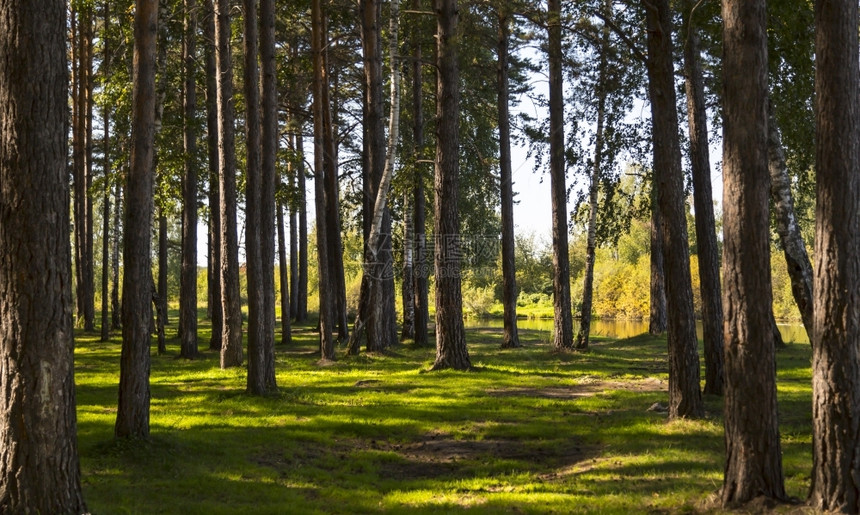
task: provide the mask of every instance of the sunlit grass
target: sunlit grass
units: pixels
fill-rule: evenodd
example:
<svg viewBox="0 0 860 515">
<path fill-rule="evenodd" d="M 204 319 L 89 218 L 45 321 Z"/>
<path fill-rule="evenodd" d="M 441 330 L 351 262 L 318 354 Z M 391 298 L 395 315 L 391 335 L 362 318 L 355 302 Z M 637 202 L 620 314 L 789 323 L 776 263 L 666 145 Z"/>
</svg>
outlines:
<svg viewBox="0 0 860 515">
<path fill-rule="evenodd" d="M 594 512 L 607 513 L 701 511 L 723 481 L 722 399 L 706 396 L 707 419 L 667 422 L 664 414 L 646 410 L 655 402 L 667 402 L 666 339 L 641 336 L 619 341 L 597 339 L 587 353 L 554 353 L 544 332 L 521 330 L 524 349 L 500 350 L 501 332 L 487 329 L 469 330 L 468 339 L 475 372 L 428 372 L 435 350 L 404 345 L 386 354 L 342 356 L 330 366 L 318 366 L 317 341 L 312 326 L 295 327 L 293 346 L 276 348 L 278 393 L 264 398 L 246 395 L 244 369 L 219 370 L 217 353 L 208 350 L 208 326 L 201 324 L 201 358 L 192 361 L 179 359 L 175 334 L 169 331 L 169 354 L 152 358 L 151 439 L 145 442 L 116 441 L 113 437 L 118 385 L 119 339 L 101 343 L 95 334 L 78 334 L 76 373 L 79 437 L 85 495 L 93 513 L 442 513 L 467 509 L 480 512 Z M 786 483 L 790 495 L 805 497 L 811 464 L 809 346 L 793 343 L 779 353 L 779 387 Z"/>
</svg>

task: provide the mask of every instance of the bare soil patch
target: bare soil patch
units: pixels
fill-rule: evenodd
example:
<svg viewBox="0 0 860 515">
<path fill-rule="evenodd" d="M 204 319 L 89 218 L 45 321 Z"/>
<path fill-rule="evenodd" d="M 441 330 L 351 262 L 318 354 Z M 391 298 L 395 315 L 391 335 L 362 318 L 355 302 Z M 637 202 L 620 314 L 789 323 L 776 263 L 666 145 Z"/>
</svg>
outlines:
<svg viewBox="0 0 860 515">
<path fill-rule="evenodd" d="M 489 462 L 501 460 L 520 462 L 512 465 L 521 470 L 543 471 L 569 466 L 597 454 L 597 448 L 580 445 L 568 439 L 552 440 L 491 439 L 473 440 L 454 439 L 449 434 L 432 431 L 411 442 L 384 445 L 384 448 L 397 454 L 403 460 L 383 464 L 384 474 L 393 474 L 404 479 L 417 479 L 450 476 L 458 477 L 474 473 L 473 469 Z"/>
<path fill-rule="evenodd" d="M 499 397 L 526 397 L 556 399 L 571 399 L 596 395 L 607 391 L 618 390 L 624 390 L 642 392 L 652 392 L 667 391 L 667 385 L 665 381 L 655 378 L 620 381 L 616 380 L 587 380 L 581 383 L 566 386 L 537 388 L 516 388 L 494 389 L 487 390 L 488 395 Z"/>
</svg>

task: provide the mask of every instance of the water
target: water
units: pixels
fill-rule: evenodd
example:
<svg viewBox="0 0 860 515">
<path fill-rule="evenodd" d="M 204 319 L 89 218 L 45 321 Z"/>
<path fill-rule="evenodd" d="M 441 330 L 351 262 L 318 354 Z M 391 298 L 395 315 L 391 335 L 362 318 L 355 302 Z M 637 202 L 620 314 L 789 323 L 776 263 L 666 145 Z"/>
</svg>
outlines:
<svg viewBox="0 0 860 515">
<path fill-rule="evenodd" d="M 600 336 L 623 339 L 639 335 L 648 332 L 648 320 L 624 320 L 600 319 L 592 321 L 591 332 L 592 336 Z M 785 342 L 808 343 L 808 339 L 804 327 L 800 324 L 777 324 Z M 553 319 L 519 319 L 517 325 L 519 329 L 551 332 L 553 325 Z M 477 328 L 481 327 L 502 328 L 504 322 L 500 319 L 480 319 L 470 318 L 465 321 L 466 328 Z M 697 321 L 697 336 L 702 339 L 702 326 L 701 321 Z M 574 321 L 574 330 L 578 322 Z"/>
</svg>

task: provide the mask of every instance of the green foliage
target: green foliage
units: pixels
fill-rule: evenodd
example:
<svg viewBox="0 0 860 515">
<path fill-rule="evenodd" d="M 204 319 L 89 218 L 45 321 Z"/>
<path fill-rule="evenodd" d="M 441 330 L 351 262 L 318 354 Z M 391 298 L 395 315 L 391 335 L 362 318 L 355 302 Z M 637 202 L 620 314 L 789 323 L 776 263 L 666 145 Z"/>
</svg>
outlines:
<svg viewBox="0 0 860 515">
<path fill-rule="evenodd" d="M 666 422 L 665 415 L 646 410 L 655 402 L 666 403 L 666 339 L 641 336 L 612 342 L 598 337 L 587 353 L 555 355 L 545 331 L 520 330 L 525 347 L 514 352 L 500 350 L 501 331 L 483 328 L 468 330 L 467 337 L 477 372 L 424 373 L 433 360 L 433 349 L 399 347 L 394 354 L 342 358 L 326 368 L 316 364 L 318 343 L 312 325 L 294 327 L 294 345 L 275 350 L 279 393 L 264 398 L 245 395 L 245 369 L 220 370 L 217 354 L 204 349 L 199 360 L 176 360 L 177 340 L 170 338 L 168 355 L 152 356 L 152 439 L 134 442 L 113 439 L 119 354 L 118 339 L 99 344 L 96 335 L 79 334 L 76 347 L 76 371 L 79 445 L 84 494 L 93 513 L 371 513 L 450 513 L 467 509 L 480 513 L 593 513 L 694 512 L 708 510 L 708 500 L 721 482 L 724 449 L 720 398 L 706 397 L 707 417 L 703 420 Z M 811 426 L 809 345 L 793 344 L 778 354 L 778 384 L 785 478 L 789 495 L 803 497 L 809 488 Z M 200 339 L 208 339 L 208 325 L 202 323 Z"/>
<path fill-rule="evenodd" d="M 607 252 L 603 251 L 599 255 L 595 271 L 594 312 L 603 317 L 626 319 L 642 319 L 647 317 L 649 313 L 650 258 L 646 256 L 640 257 L 635 263 L 630 263 L 607 256 Z"/>
<path fill-rule="evenodd" d="M 772 247 L 771 254 L 771 274 L 773 297 L 773 303 L 774 315 L 778 320 L 793 321 L 797 322 L 801 320 L 799 310 L 793 296 L 791 288 L 791 283 L 785 259 L 781 250 Z M 808 248 L 809 255 L 813 255 Z"/>
<path fill-rule="evenodd" d="M 463 288 L 463 307 L 464 311 L 467 316 L 484 317 L 490 316 L 495 305 L 495 296 L 492 287 L 475 287 L 467 286 Z"/>
<path fill-rule="evenodd" d="M 546 242 L 541 241 L 533 234 L 528 235 L 515 235 L 515 261 L 516 279 L 520 292 L 529 293 L 542 293 L 548 295 L 552 293 L 552 281 L 551 277 L 552 263 L 551 250 Z M 497 298 L 501 298 L 500 291 Z"/>
</svg>

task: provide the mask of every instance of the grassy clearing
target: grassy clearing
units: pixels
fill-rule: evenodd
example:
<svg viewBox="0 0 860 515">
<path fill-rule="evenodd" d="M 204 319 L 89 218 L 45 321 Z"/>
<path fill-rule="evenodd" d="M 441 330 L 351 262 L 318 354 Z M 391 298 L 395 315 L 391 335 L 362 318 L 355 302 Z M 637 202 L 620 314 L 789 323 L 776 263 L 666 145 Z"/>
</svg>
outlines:
<svg viewBox="0 0 860 515">
<path fill-rule="evenodd" d="M 378 512 L 439 513 L 469 508 L 479 512 L 702 512 L 722 479 L 723 448 L 720 398 L 707 398 L 707 419 L 667 423 L 665 415 L 647 410 L 654 402 L 666 402 L 666 340 L 643 336 L 619 341 L 597 340 L 588 353 L 552 353 L 545 333 L 521 331 L 524 349 L 501 351 L 498 329 L 469 329 L 468 339 L 475 372 L 428 372 L 435 350 L 401 346 L 386 355 L 361 355 L 324 367 L 317 366 L 316 338 L 311 327 L 297 327 L 292 347 L 277 347 L 279 394 L 261 399 L 244 394 L 245 370 L 219 370 L 217 354 L 206 351 L 198 361 L 179 360 L 175 339 L 170 342 L 171 355 L 152 357 L 152 438 L 146 442 L 115 441 L 113 437 L 118 379 L 119 339 L 101 344 L 95 335 L 79 335 L 76 371 L 80 454 L 86 498 L 93 513 L 357 513 Z M 811 464 L 809 346 L 795 343 L 779 353 L 779 381 L 785 475 L 790 495 L 805 498 Z M 209 341 L 203 326 L 200 342 Z"/>
</svg>

